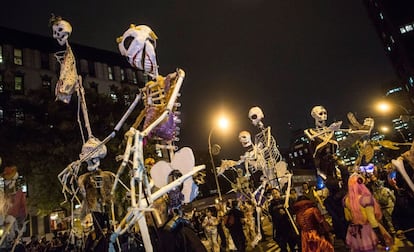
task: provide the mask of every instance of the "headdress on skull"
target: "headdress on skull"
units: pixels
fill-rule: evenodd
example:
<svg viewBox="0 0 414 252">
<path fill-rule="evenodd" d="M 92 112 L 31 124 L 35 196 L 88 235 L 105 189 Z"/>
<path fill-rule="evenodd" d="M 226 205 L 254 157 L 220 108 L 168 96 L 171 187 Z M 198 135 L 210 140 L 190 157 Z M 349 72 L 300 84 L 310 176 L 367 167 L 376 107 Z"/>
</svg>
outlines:
<svg viewBox="0 0 414 252">
<path fill-rule="evenodd" d="M 131 24 L 129 29 L 120 37 L 117 38 L 118 47 L 121 54 L 122 55 L 127 57 L 129 64 L 143 71 L 148 74 L 153 78 L 156 78 L 158 75 L 158 67 L 156 59 L 156 54 L 155 52 L 157 36 L 151 29 L 151 28 L 145 25 L 140 25 L 136 26 L 133 24 Z"/>
<path fill-rule="evenodd" d="M 52 26 L 53 34 L 53 38 L 56 39 L 61 46 L 65 45 L 72 31 L 72 27 L 69 22 L 68 22 L 64 20 L 59 16 L 55 16 L 53 13 L 52 16 L 49 21 L 50 26 Z"/>
<path fill-rule="evenodd" d="M 107 149 L 105 145 L 103 143 L 101 146 L 101 141 L 94 137 L 92 137 L 88 139 L 88 140 L 82 147 L 82 149 L 80 155 L 79 155 L 81 159 L 86 158 L 85 161 L 87 162 L 89 171 L 94 171 L 99 167 L 100 163 L 100 159 L 104 158 L 105 157 L 107 153 Z"/>
<path fill-rule="evenodd" d="M 317 128 L 326 126 L 327 116 L 327 110 L 322 106 L 314 106 L 311 111 L 311 115 L 315 120 L 315 124 Z"/>
<path fill-rule="evenodd" d="M 252 146 L 251 134 L 247 131 L 241 131 L 238 136 L 239 140 L 243 147 L 248 147 Z"/>
<path fill-rule="evenodd" d="M 260 107 L 259 107 L 255 106 L 257 107 L 252 107 L 249 111 L 248 116 L 251 121 L 253 125 L 260 127 L 263 127 L 263 125 L 262 121 L 264 117 L 264 114 Z"/>
</svg>

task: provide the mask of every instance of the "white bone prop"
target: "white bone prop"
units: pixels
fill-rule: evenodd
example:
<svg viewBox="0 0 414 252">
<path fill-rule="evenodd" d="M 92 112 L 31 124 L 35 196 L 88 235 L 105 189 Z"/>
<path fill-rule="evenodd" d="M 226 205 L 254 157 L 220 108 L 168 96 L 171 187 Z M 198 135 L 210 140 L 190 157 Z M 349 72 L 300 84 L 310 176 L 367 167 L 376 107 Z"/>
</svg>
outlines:
<svg viewBox="0 0 414 252">
<path fill-rule="evenodd" d="M 129 29 L 125 31 L 123 35 L 117 39 L 118 47 L 121 54 L 122 55 L 127 57 L 129 63 L 139 69 L 147 73 L 154 79 L 158 74 L 158 67 L 157 63 L 155 50 L 157 37 L 150 27 L 144 25 L 140 25 L 136 26 L 133 24 L 131 24 Z"/>
<path fill-rule="evenodd" d="M 169 184 L 163 187 L 154 193 L 151 192 L 151 186 L 145 170 L 143 156 L 143 139 L 148 136 L 153 129 L 166 120 L 176 105 L 176 100 L 179 95 L 179 91 L 181 87 L 185 74 L 183 70 L 177 69 L 177 79 L 172 91 L 165 102 L 166 105 L 161 107 L 162 112 L 141 131 L 131 127 L 130 131 L 126 134 L 128 138 L 127 145 L 124 155 L 123 162 L 118 170 L 112 192 L 116 190 L 117 185 L 120 181 L 120 173 L 122 173 L 132 154 L 132 167 L 129 192 L 131 196 L 131 206 L 128 213 L 121 221 L 111 236 L 110 251 L 115 251 L 114 244 L 118 236 L 126 232 L 133 225 L 138 224 L 141 235 L 143 239 L 144 246 L 146 251 L 153 251 L 153 249 L 146 221 L 143 214 L 148 211 L 154 211 L 151 207 L 152 202 L 174 188 L 178 186 L 195 173 L 205 168 L 205 166 L 200 166 L 195 168 L 190 172 L 180 177 Z M 145 189 L 145 197 L 144 198 L 144 191 Z"/>
</svg>

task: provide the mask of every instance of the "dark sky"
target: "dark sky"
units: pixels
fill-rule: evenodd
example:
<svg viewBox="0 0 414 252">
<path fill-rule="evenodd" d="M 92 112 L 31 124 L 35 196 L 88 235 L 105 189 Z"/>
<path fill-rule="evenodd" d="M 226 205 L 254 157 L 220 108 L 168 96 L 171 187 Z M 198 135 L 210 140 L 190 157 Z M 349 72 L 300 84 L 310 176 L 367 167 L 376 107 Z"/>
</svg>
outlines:
<svg viewBox="0 0 414 252">
<path fill-rule="evenodd" d="M 179 146 L 189 146 L 200 150 L 207 149 L 207 138 L 215 113 L 225 111 L 232 117 L 233 129 L 225 135 L 215 131 L 213 141 L 222 145 L 223 154 L 229 153 L 229 158 L 237 158 L 240 150 L 237 137 L 239 131 L 248 130 L 255 135 L 256 130 L 247 118 L 249 107 L 260 106 L 265 114 L 264 125 L 272 127 L 273 134 L 281 146 L 287 146 L 290 135 L 289 123 L 293 129 L 313 127 L 314 123 L 310 115 L 311 108 L 315 105 L 324 105 L 328 111 L 328 121 L 346 120 L 346 112 L 353 111 L 360 115 L 370 115 L 371 103 L 381 96 L 381 85 L 395 80 L 395 75 L 361 1 L 303 0 L 218 0 L 198 1 L 192 0 L 166 1 L 127 1 L 123 0 L 77 1 L 7 1 L 3 6 L 4 15 L 0 15 L 0 25 L 42 35 L 52 36 L 47 23 L 51 13 L 62 16 L 72 24 L 73 32 L 69 41 L 117 52 L 116 38 L 126 30 L 130 23 L 145 24 L 151 27 L 159 38 L 157 45 L 157 56 L 161 74 L 166 75 L 178 67 L 185 69 L 186 75 L 181 94 L 182 111 L 181 140 Z"/>
</svg>

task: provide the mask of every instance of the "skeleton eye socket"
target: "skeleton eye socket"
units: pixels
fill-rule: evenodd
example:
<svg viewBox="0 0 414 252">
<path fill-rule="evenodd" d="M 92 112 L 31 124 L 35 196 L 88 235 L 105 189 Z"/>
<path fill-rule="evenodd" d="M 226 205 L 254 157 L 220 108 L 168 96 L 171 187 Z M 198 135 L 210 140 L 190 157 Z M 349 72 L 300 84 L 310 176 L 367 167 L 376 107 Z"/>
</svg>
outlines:
<svg viewBox="0 0 414 252">
<path fill-rule="evenodd" d="M 129 36 L 125 38 L 123 44 L 125 49 L 128 50 L 131 44 L 134 39 L 134 37 L 130 36 Z"/>
<path fill-rule="evenodd" d="M 152 40 L 153 39 L 148 39 L 148 41 L 152 44 L 155 49 L 156 47 L 156 41 Z"/>
<path fill-rule="evenodd" d="M 63 29 L 64 28 L 60 27 L 58 29 L 59 32 L 63 31 Z"/>
<path fill-rule="evenodd" d="M 259 117 L 255 114 L 251 116 L 251 120 L 252 118 L 254 120 L 258 118 Z"/>
<path fill-rule="evenodd" d="M 320 116 L 328 114 L 324 111 L 323 111 L 319 113 Z"/>
</svg>

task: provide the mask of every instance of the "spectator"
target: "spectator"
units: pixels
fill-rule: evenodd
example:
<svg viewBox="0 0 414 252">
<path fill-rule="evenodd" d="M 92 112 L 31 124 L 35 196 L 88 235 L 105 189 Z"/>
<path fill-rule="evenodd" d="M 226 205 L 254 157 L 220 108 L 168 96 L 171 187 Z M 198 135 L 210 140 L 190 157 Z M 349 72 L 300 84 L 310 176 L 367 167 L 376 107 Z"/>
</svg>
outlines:
<svg viewBox="0 0 414 252">
<path fill-rule="evenodd" d="M 217 217 L 213 216 L 212 211 L 211 209 L 207 209 L 206 216 L 203 221 L 202 225 L 205 231 L 206 236 L 208 241 L 209 241 L 210 248 L 212 252 L 217 252 L 218 250 L 218 244 L 217 240 L 218 236 L 217 231 L 218 220 Z"/>
<path fill-rule="evenodd" d="M 284 208 L 284 204 L 285 200 L 281 197 L 279 189 L 273 188 L 272 191 L 272 199 L 269 206 L 269 213 L 271 217 L 272 221 L 273 231 L 273 238 L 278 244 L 281 249 L 281 252 L 287 252 L 288 244 L 291 251 L 298 247 L 298 237 L 295 232 L 290 219 L 288 215 L 287 209 Z"/>
<path fill-rule="evenodd" d="M 246 251 L 246 238 L 243 231 L 243 224 L 242 222 L 244 217 L 244 213 L 238 208 L 238 201 L 232 201 L 231 206 L 231 208 L 226 216 L 225 226 L 229 229 L 229 231 L 234 244 L 237 249 L 237 251 L 242 252 Z"/>
</svg>

